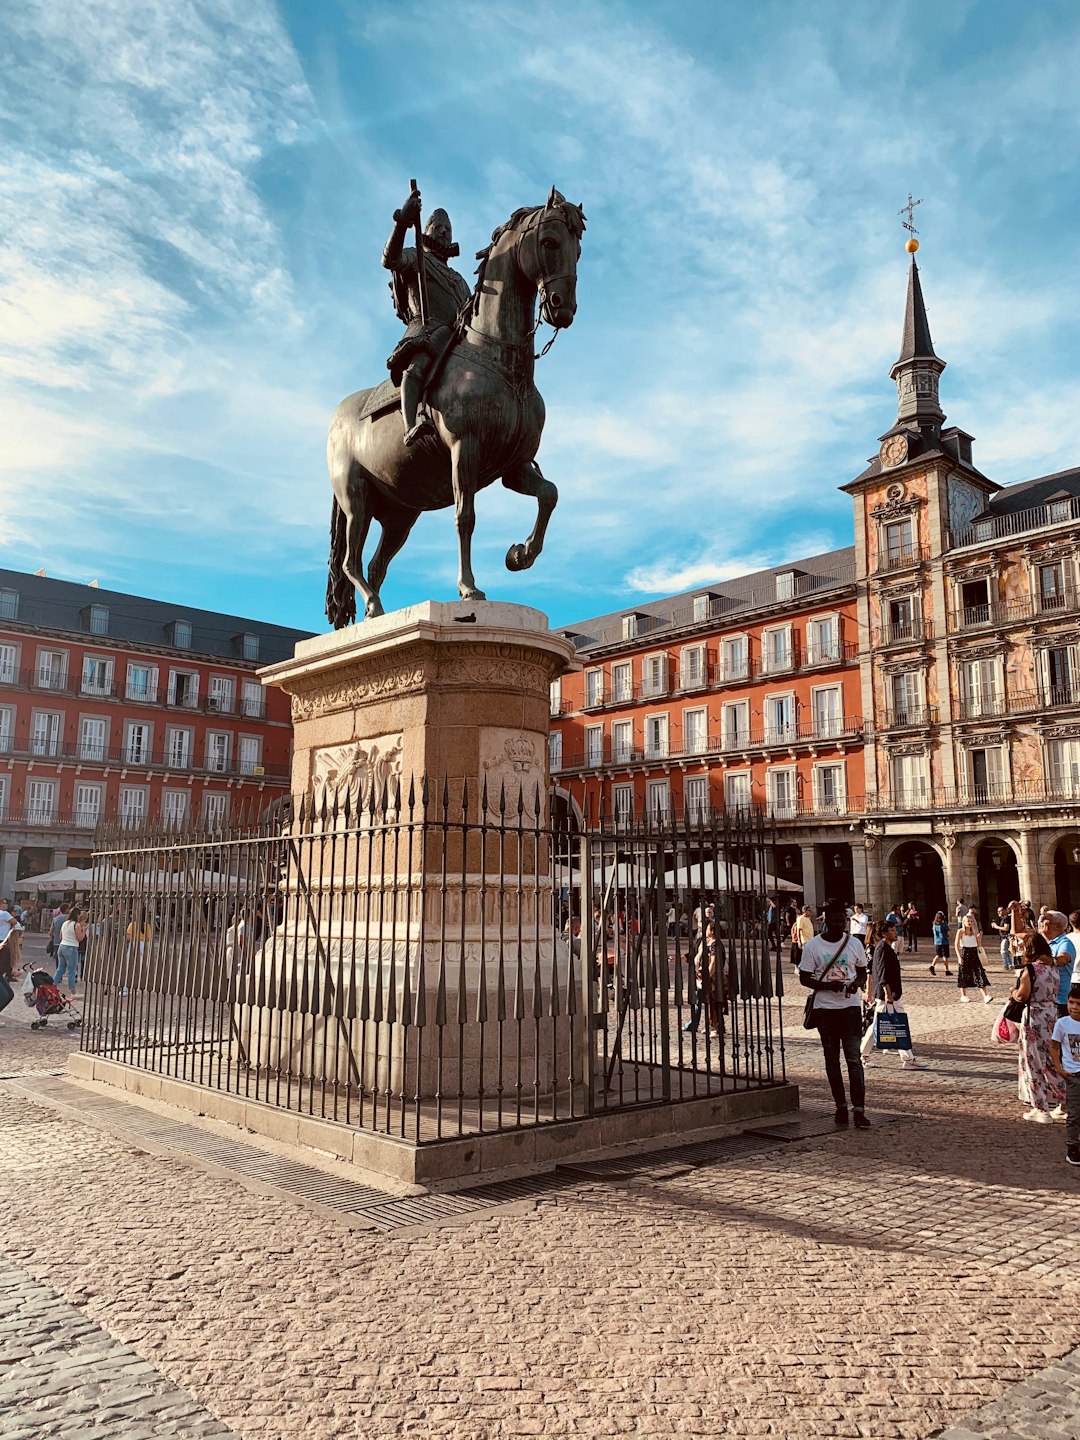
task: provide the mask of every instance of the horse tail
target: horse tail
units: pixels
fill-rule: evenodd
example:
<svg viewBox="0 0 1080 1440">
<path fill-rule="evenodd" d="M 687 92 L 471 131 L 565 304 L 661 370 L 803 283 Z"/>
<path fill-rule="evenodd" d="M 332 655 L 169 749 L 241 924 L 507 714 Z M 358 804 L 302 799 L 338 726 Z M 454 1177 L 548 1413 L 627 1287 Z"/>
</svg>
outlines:
<svg viewBox="0 0 1080 1440">
<path fill-rule="evenodd" d="M 347 520 L 335 496 L 332 502 L 330 529 L 330 547 L 325 610 L 328 618 L 335 630 L 353 623 L 356 618 L 356 601 L 354 584 L 345 572 L 346 540 Z"/>
</svg>

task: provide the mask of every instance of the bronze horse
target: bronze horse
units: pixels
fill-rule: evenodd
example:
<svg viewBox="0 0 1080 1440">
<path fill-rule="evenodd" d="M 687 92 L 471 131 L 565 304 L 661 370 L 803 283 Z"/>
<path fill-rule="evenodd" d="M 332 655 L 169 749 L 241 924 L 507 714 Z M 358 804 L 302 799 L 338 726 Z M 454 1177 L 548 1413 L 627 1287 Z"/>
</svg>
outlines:
<svg viewBox="0 0 1080 1440">
<path fill-rule="evenodd" d="M 475 493 L 500 478 L 508 489 L 537 499 L 537 519 L 528 539 L 509 548 L 505 563 L 512 572 L 530 567 L 539 555 L 558 491 L 534 463 L 545 419 L 544 403 L 534 384 L 535 308 L 539 296 L 541 318 L 557 330 L 571 326 L 576 310 L 576 274 L 585 219 L 581 207 L 568 202 L 553 188 L 545 206 L 517 210 L 493 235 L 491 245 L 479 253 L 481 263 L 472 299 L 460 317 L 457 338 L 429 387 L 425 401 L 437 431 L 407 449 L 395 397 L 380 406 L 374 390 L 359 391 L 343 400 L 332 416 L 328 439 L 328 465 L 334 493 L 326 609 L 335 630 L 356 620 L 356 589 L 362 595 L 366 619 L 383 614 L 379 593 L 388 566 L 422 512 L 454 506 L 459 549 L 458 591 L 463 600 L 485 599 L 475 583 L 471 561 Z M 377 519 L 383 533 L 364 576 L 363 551 L 371 521 Z"/>
</svg>

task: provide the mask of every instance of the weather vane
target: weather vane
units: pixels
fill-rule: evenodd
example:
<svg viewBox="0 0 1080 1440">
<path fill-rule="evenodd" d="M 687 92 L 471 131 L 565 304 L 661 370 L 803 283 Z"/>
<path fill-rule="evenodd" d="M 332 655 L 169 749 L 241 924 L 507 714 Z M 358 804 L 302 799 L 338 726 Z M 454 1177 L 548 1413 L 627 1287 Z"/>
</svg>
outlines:
<svg viewBox="0 0 1080 1440">
<path fill-rule="evenodd" d="M 915 200 L 911 192 L 909 192 L 907 204 L 898 211 L 899 216 L 907 216 L 906 220 L 902 220 L 903 228 L 909 232 L 909 237 L 905 246 L 907 252 L 913 255 L 919 247 L 919 242 L 916 237 L 918 232 L 913 222 L 914 208 L 922 203 L 922 199 Z"/>
</svg>

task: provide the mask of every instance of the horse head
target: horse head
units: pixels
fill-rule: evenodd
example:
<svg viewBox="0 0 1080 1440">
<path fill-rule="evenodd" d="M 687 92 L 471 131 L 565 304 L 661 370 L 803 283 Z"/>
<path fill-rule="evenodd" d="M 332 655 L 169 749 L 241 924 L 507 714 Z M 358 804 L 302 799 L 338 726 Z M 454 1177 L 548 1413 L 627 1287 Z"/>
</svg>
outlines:
<svg viewBox="0 0 1080 1440">
<path fill-rule="evenodd" d="M 582 207 L 568 202 L 553 186 L 546 204 L 536 210 L 519 255 L 522 271 L 536 287 L 540 300 L 541 319 L 556 329 L 568 328 L 573 322 L 576 311 L 576 289 L 577 265 L 581 250 L 580 240 L 585 230 L 585 218 Z"/>
</svg>

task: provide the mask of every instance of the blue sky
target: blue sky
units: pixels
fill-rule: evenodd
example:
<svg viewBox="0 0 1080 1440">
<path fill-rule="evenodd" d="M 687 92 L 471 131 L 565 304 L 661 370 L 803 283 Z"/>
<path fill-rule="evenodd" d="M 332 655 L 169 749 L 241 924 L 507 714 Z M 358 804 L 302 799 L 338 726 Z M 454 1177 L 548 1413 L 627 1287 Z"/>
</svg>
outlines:
<svg viewBox="0 0 1080 1440">
<path fill-rule="evenodd" d="M 509 575 L 501 557 L 532 525 L 531 502 L 494 488 L 480 496 L 474 559 L 478 582 L 494 598 L 538 605 L 559 623 L 850 541 L 850 501 L 835 488 L 858 472 L 896 412 L 888 369 L 898 350 L 906 263 L 897 211 L 911 189 L 920 197 L 921 269 L 949 419 L 974 433 L 979 467 L 1004 483 L 1080 463 L 1080 293 L 1077 276 L 1080 15 L 1071 3 L 632 3 L 383 4 L 376 0 L 8 0 L 0 12 L 0 475 L 5 510 L 0 564 L 320 629 L 330 508 L 324 444 L 328 417 L 341 396 L 377 381 L 399 332 L 378 260 L 393 213 L 416 174 L 426 201 L 449 209 L 470 277 L 473 253 L 517 205 L 540 203 L 553 183 L 587 210 L 576 323 L 537 369 L 549 416 L 539 460 L 561 491 L 545 554 L 530 573 Z M 450 511 L 423 517 L 384 586 L 386 607 L 455 595 L 456 548 Z"/>
</svg>

